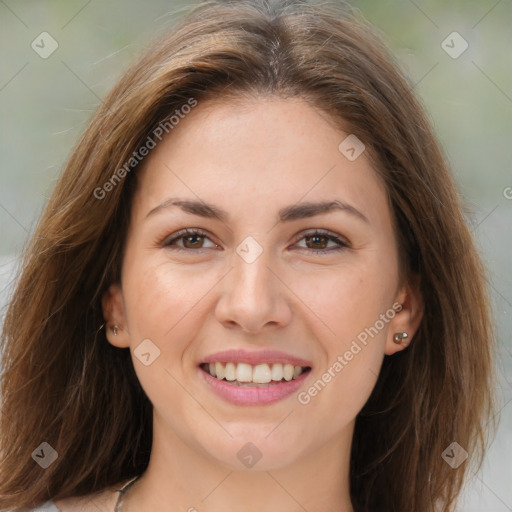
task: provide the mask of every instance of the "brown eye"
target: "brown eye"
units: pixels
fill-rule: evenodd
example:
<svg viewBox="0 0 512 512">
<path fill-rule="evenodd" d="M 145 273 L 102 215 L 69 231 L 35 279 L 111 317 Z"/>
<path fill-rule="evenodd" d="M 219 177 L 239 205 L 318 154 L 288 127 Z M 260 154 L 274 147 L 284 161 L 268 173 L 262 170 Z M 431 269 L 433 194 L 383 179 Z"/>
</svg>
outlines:
<svg viewBox="0 0 512 512">
<path fill-rule="evenodd" d="M 302 249 L 309 249 L 319 254 L 342 250 L 350 247 L 349 243 L 348 243 L 333 233 L 321 231 L 315 231 L 310 233 L 306 233 L 300 240 L 306 240 L 305 247 L 298 245 Z M 328 245 L 331 241 L 335 245 L 330 247 Z"/>
<path fill-rule="evenodd" d="M 204 243 L 204 236 L 202 235 L 187 235 L 189 236 L 179 237 L 184 240 L 183 245 L 187 248 L 202 248 L 202 243 Z"/>
<path fill-rule="evenodd" d="M 188 250 L 192 251 L 195 250 L 199 251 L 203 249 L 213 248 L 217 248 L 218 246 L 212 242 L 212 246 L 209 247 L 204 245 L 205 241 L 209 239 L 207 234 L 200 230 L 186 229 L 172 235 L 163 242 L 161 246 L 175 250 L 180 250 L 184 251 Z"/>
<path fill-rule="evenodd" d="M 310 243 L 306 242 L 307 247 L 313 249 L 322 249 L 326 248 L 329 241 L 329 238 L 323 235 L 310 235 L 303 238 L 312 242 Z"/>
</svg>

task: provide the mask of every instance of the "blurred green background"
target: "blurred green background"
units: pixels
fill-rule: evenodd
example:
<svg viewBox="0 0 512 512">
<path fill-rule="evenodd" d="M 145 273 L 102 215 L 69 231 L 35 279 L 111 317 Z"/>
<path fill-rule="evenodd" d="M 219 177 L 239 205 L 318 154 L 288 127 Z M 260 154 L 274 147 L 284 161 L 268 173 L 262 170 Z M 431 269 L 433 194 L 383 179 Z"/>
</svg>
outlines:
<svg viewBox="0 0 512 512">
<path fill-rule="evenodd" d="M 471 226 L 489 272 L 489 281 L 500 338 L 499 372 L 502 421 L 496 440 L 489 453 L 484 468 L 469 485 L 466 502 L 460 511 L 512 511 L 512 344 L 511 340 L 512 282 L 512 0 L 416 1 L 407 0 L 383 1 L 360 0 L 348 2 L 377 28 L 411 78 L 415 90 L 425 105 L 455 175 Z M 17 259 L 77 139 L 87 124 L 94 110 L 121 73 L 150 42 L 169 29 L 191 2 L 155 0 L 137 1 L 61 0 L 0 0 L 1 73 L 0 78 L 1 161 L 0 172 L 0 299 L 3 304 L 7 299 Z M 44 30 L 57 41 L 58 49 L 46 59 L 41 58 L 30 45 Z M 457 59 L 448 55 L 440 44 L 455 30 L 470 45 Z"/>
</svg>

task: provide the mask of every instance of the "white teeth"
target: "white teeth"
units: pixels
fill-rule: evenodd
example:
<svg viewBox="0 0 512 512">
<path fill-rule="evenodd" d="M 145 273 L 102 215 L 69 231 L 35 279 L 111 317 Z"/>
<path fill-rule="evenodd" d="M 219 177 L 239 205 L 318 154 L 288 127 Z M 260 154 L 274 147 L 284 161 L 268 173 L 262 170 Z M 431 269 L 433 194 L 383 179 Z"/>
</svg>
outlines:
<svg viewBox="0 0 512 512">
<path fill-rule="evenodd" d="M 226 380 L 231 381 L 235 381 L 236 379 L 236 369 L 235 364 L 231 362 L 226 364 L 225 369 L 225 376 Z"/>
<path fill-rule="evenodd" d="M 281 364 L 274 364 L 273 366 L 272 364 L 272 369 L 271 376 L 273 381 L 281 381 L 283 378 L 283 365 Z"/>
<path fill-rule="evenodd" d="M 244 363 L 239 363 L 236 368 L 236 379 L 240 382 L 251 382 L 253 377 L 252 365 Z M 216 364 L 220 364 L 222 363 L 218 363 Z"/>
<path fill-rule="evenodd" d="M 290 364 L 285 364 L 283 370 L 283 376 L 286 381 L 291 381 L 293 377 L 294 373 L 294 366 Z"/>
<path fill-rule="evenodd" d="M 219 379 L 223 379 L 225 375 L 224 374 L 224 367 L 221 362 L 216 362 L 215 365 L 216 373 L 216 377 Z"/>
<path fill-rule="evenodd" d="M 272 380 L 271 377 L 271 373 L 270 368 L 268 364 L 259 364 L 254 367 L 253 372 L 252 381 L 255 383 L 268 383 Z"/>
<path fill-rule="evenodd" d="M 290 381 L 299 377 L 304 371 L 303 367 L 290 364 L 284 364 L 276 363 L 272 364 L 266 363 L 260 364 L 253 366 L 246 363 L 240 363 L 236 364 L 232 362 L 226 363 L 216 362 L 203 365 L 203 368 L 209 372 L 212 376 L 220 380 L 227 379 L 225 380 L 238 385 L 245 383 L 263 386 L 270 383 L 275 383 L 283 381 Z"/>
</svg>

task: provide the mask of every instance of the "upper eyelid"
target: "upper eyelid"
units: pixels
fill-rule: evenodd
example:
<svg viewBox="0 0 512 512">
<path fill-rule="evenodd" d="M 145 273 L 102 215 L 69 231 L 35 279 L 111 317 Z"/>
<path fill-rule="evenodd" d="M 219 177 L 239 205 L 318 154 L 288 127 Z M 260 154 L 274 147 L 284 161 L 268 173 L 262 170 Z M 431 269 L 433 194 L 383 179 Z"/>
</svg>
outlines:
<svg viewBox="0 0 512 512">
<path fill-rule="evenodd" d="M 293 243 L 295 244 L 304 238 L 310 236 L 318 235 L 327 237 L 331 241 L 337 243 L 339 247 L 351 247 L 351 242 L 346 237 L 322 228 L 311 228 L 298 234 L 294 242 Z M 173 242 L 181 239 L 187 236 L 201 236 L 210 239 L 211 242 L 218 246 L 219 244 L 213 240 L 211 235 L 201 228 L 185 228 L 168 237 L 166 237 L 162 243 L 162 245 L 166 246 L 170 245 L 169 242 Z M 200 251 L 207 248 L 200 248 L 198 249 L 185 249 L 183 250 Z M 329 249 L 308 249 L 310 250 L 318 252 Z"/>
<path fill-rule="evenodd" d="M 166 246 L 170 242 L 181 239 L 188 236 L 202 236 L 210 239 L 214 244 L 218 245 L 212 238 L 210 234 L 202 229 L 198 228 L 187 228 L 177 231 L 176 233 L 166 237 L 162 242 L 162 245 Z"/>
</svg>

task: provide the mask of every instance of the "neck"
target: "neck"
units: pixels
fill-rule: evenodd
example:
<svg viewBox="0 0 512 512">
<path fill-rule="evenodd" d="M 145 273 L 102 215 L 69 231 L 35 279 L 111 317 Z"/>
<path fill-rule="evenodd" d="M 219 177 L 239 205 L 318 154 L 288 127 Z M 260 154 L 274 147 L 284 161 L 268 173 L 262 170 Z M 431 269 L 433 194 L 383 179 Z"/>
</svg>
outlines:
<svg viewBox="0 0 512 512">
<path fill-rule="evenodd" d="M 190 512 L 222 510 L 228 512 L 243 510 L 247 512 L 305 512 L 303 510 L 353 512 L 349 490 L 350 445 L 353 429 L 353 423 L 337 438 L 314 447 L 300 458 L 286 465 L 270 468 L 258 463 L 249 470 L 241 470 L 223 465 L 197 449 L 193 449 L 162 428 L 161 420 L 155 415 L 153 425 L 153 443 L 150 462 L 146 471 L 127 491 L 123 500 L 122 512 L 147 512 L 157 510 L 172 512 Z M 262 453 L 261 464 L 265 460 Z"/>
</svg>

